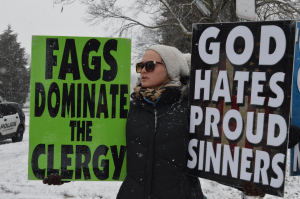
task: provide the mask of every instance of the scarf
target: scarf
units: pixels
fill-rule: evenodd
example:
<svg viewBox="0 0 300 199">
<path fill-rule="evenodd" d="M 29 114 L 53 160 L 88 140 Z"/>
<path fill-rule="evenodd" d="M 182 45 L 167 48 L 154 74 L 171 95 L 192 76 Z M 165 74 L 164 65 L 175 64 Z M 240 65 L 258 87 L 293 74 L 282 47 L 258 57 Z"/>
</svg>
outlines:
<svg viewBox="0 0 300 199">
<path fill-rule="evenodd" d="M 150 88 L 142 88 L 140 84 L 138 85 L 134 88 L 135 96 L 139 99 L 141 100 L 146 99 L 152 102 L 156 103 L 158 99 L 159 99 L 161 95 L 165 90 L 166 88 L 171 87 L 181 87 L 181 82 L 177 80 L 171 80 L 163 85 L 157 90 Z"/>
</svg>

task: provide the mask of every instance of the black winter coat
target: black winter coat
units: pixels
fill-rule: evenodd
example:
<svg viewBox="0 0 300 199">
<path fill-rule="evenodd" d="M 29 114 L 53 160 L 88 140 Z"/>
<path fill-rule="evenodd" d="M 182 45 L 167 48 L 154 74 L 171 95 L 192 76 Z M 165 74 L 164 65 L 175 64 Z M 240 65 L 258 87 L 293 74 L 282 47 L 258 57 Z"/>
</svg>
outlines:
<svg viewBox="0 0 300 199">
<path fill-rule="evenodd" d="M 181 91 L 177 88 L 168 87 L 162 94 L 155 107 L 150 103 L 138 99 L 132 94 L 133 101 L 131 101 L 126 128 L 127 154 L 127 176 L 120 189 L 118 194 L 117 199 L 202 199 L 203 195 L 198 178 L 186 175 L 187 169 L 187 154 L 188 144 L 189 118 L 188 105 L 187 101 L 179 102 Z"/>
</svg>

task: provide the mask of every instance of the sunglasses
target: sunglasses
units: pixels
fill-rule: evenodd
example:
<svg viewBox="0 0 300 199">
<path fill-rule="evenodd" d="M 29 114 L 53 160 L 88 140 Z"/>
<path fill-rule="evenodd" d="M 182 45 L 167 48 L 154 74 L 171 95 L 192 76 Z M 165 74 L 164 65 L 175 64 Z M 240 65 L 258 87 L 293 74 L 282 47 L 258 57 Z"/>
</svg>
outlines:
<svg viewBox="0 0 300 199">
<path fill-rule="evenodd" d="M 150 72 L 154 71 L 156 64 L 160 64 L 164 65 L 164 63 L 156 61 L 150 61 L 143 63 L 144 62 L 140 62 L 136 64 L 136 71 L 137 73 L 141 73 L 142 70 L 145 66 L 145 70 L 148 72 Z"/>
</svg>

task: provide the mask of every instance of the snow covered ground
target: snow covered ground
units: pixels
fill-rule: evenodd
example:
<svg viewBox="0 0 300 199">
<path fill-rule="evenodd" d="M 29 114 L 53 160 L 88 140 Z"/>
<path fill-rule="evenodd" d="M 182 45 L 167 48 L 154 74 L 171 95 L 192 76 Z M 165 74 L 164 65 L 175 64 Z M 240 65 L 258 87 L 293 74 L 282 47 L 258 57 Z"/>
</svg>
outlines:
<svg viewBox="0 0 300 199">
<path fill-rule="evenodd" d="M 40 181 L 27 181 L 27 170 L 29 134 L 29 108 L 23 109 L 26 116 L 26 129 L 23 141 L 19 143 L 12 143 L 11 139 L 2 141 L 0 141 L 0 198 L 3 199 L 11 198 L 26 199 L 33 199 L 44 198 L 49 199 L 84 198 L 115 199 L 120 186 L 122 182 L 73 182 L 65 184 L 61 186 L 49 186 L 45 185 Z M 236 189 L 225 186 L 212 181 L 201 179 L 201 183 L 204 194 L 210 199 L 223 199 L 240 198 L 240 192 Z M 289 177 L 289 174 L 287 173 L 285 189 L 285 198 L 300 198 L 300 177 Z M 267 194 L 266 199 L 273 198 L 278 198 Z M 289 168 L 289 159 L 287 168 Z"/>
</svg>

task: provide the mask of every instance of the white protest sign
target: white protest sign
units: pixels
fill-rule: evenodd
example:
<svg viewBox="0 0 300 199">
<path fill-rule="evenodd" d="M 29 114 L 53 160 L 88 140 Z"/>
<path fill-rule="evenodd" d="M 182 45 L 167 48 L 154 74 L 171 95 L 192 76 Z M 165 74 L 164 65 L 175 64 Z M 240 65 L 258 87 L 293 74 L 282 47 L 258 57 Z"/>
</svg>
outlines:
<svg viewBox="0 0 300 199">
<path fill-rule="evenodd" d="M 250 20 L 255 20 L 255 0 L 236 0 L 236 13 L 238 17 L 243 18 Z"/>
</svg>

